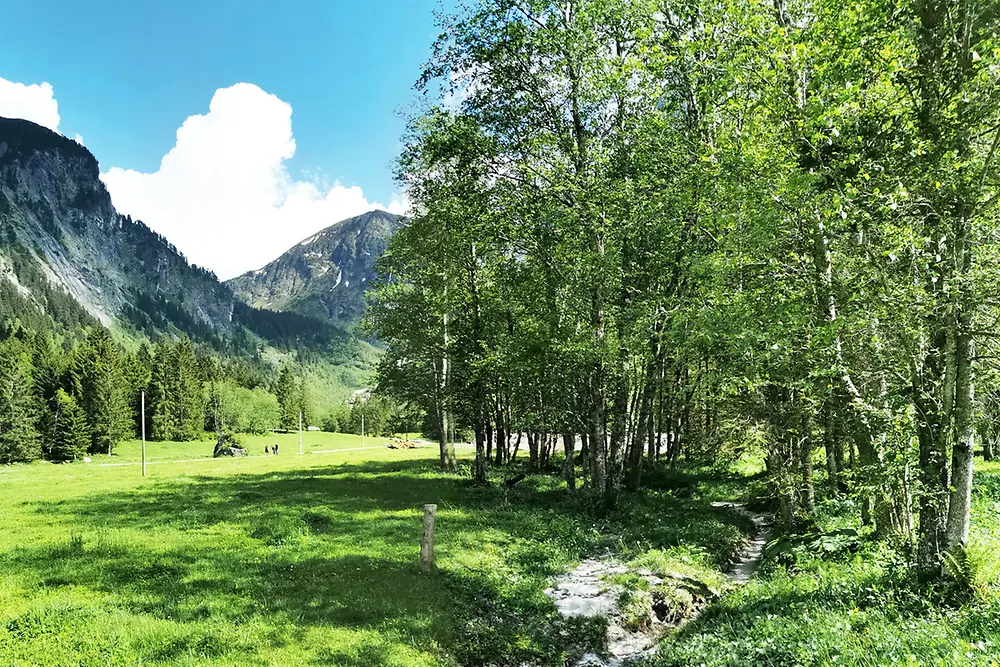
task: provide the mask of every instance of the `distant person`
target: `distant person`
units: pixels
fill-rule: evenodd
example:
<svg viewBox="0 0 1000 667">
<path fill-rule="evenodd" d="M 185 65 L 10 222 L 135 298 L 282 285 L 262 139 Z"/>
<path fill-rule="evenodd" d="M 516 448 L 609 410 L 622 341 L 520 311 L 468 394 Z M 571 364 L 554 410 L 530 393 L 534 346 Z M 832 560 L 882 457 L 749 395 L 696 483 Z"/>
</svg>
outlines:
<svg viewBox="0 0 1000 667">
<path fill-rule="evenodd" d="M 270 454 L 270 450 L 269 446 L 265 445 L 265 455 L 269 455 Z"/>
<path fill-rule="evenodd" d="M 277 455 L 278 453 L 278 445 L 276 442 L 273 447 L 274 454 Z"/>
</svg>

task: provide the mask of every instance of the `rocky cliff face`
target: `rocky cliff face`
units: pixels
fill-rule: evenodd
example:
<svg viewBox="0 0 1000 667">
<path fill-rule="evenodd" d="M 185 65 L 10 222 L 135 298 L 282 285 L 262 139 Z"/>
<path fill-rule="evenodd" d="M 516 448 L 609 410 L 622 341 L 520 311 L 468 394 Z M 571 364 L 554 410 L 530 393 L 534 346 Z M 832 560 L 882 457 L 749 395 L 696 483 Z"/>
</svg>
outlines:
<svg viewBox="0 0 1000 667">
<path fill-rule="evenodd" d="M 233 279 L 227 282 L 237 296 L 253 306 L 280 311 L 290 311 L 309 316 L 330 320 L 342 326 L 349 326 L 357 322 L 364 313 L 364 293 L 369 283 L 376 278 L 375 261 L 381 256 L 393 234 L 405 224 L 405 218 L 377 210 L 335 224 L 304 240 L 264 267 Z"/>
<path fill-rule="evenodd" d="M 19 281 L 11 266 L 30 266 L 41 271 L 53 286 L 60 287 L 93 316 L 108 325 L 117 322 L 148 333 L 172 331 L 211 336 L 230 328 L 233 312 L 233 293 L 210 272 L 191 265 L 168 241 L 142 223 L 117 213 L 100 178 L 97 160 L 83 145 L 27 121 L 0 118 L 0 280 Z"/>
</svg>

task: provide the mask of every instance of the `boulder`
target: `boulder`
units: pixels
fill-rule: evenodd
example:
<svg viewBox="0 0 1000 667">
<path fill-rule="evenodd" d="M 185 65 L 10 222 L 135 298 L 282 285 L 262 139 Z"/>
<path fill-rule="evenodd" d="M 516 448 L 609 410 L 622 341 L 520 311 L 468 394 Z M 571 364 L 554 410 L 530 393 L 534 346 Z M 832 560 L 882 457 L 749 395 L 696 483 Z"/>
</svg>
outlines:
<svg viewBox="0 0 1000 667">
<path fill-rule="evenodd" d="M 228 456 L 237 457 L 243 457 L 247 456 L 247 452 L 245 448 L 227 445 L 220 443 L 221 444 L 216 446 L 213 456 L 216 457 Z"/>
<path fill-rule="evenodd" d="M 213 456 L 217 458 L 223 456 L 242 457 L 248 455 L 245 449 L 237 436 L 230 432 L 224 431 L 219 433 Z"/>
</svg>

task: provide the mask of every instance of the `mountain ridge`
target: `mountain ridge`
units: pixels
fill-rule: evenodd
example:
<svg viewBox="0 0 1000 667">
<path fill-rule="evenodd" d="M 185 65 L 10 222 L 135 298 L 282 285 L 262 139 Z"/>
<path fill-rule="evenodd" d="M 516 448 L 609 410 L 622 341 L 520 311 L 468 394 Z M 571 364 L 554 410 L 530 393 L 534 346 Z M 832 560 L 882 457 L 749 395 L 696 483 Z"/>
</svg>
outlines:
<svg viewBox="0 0 1000 667">
<path fill-rule="evenodd" d="M 210 271 L 193 265 L 166 239 L 143 223 L 117 212 L 101 179 L 98 161 L 88 149 L 77 142 L 25 120 L 0 118 L 0 261 L 7 265 L 33 263 L 51 284 L 71 295 L 90 315 L 107 326 L 128 322 L 137 330 L 160 333 L 151 318 L 154 305 L 168 303 L 185 314 L 196 328 L 213 335 L 231 327 L 234 301 L 231 291 Z M 8 282 L 14 277 L 12 272 L 5 273 Z"/>
<path fill-rule="evenodd" d="M 331 321 L 293 313 L 266 312 L 247 306 L 211 271 L 192 264 L 170 241 L 141 222 L 117 211 L 102 180 L 97 159 L 85 146 L 30 121 L 0 117 L 0 298 L 0 329 L 23 325 L 73 330 L 98 322 L 132 339 L 188 336 L 223 352 L 255 357 L 262 353 L 261 340 L 278 348 L 350 361 L 360 355 L 353 336 Z"/>
<path fill-rule="evenodd" d="M 225 282 L 236 296 L 251 306 L 325 319 L 345 328 L 352 328 L 364 313 L 364 288 L 377 277 L 375 262 L 382 255 L 395 232 L 406 224 L 406 218 L 380 209 L 375 210 L 340 221 L 300 241 L 263 267 L 245 273 Z"/>
</svg>

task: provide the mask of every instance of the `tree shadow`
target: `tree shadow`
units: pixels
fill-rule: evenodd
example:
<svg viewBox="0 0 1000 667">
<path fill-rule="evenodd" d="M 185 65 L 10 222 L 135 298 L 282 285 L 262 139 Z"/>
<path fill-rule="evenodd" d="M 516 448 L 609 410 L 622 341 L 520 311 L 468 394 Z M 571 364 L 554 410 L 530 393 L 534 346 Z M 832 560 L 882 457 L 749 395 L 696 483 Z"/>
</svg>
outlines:
<svg viewBox="0 0 1000 667">
<path fill-rule="evenodd" d="M 544 591 L 550 577 L 581 557 L 629 544 L 661 547 L 684 542 L 717 550 L 720 524 L 739 536 L 739 517 L 711 509 L 707 499 L 679 500 L 653 492 L 630 497 L 611 515 L 538 479 L 511 489 L 475 485 L 460 477 L 443 475 L 424 461 L 332 465 L 313 469 L 161 481 L 141 489 L 30 504 L 35 512 L 66 527 L 66 541 L 54 545 L 23 547 L 6 553 L 5 568 L 46 588 L 81 587 L 109 595 L 128 613 L 191 624 L 256 623 L 281 630 L 264 634 L 256 644 L 231 647 L 206 637 L 178 638 L 143 649 L 147 659 L 169 661 L 174 654 L 254 653 L 289 642 L 310 643 L 309 632 L 324 628 L 359 631 L 371 640 L 348 649 L 314 645 L 314 664 L 387 665 L 394 644 L 465 665 L 539 663 L 560 664 L 565 630 Z M 440 571 L 427 575 L 416 567 L 422 504 L 438 503 L 437 547 Z M 686 528 L 695 515 L 715 517 L 715 530 L 693 531 Z"/>
</svg>

